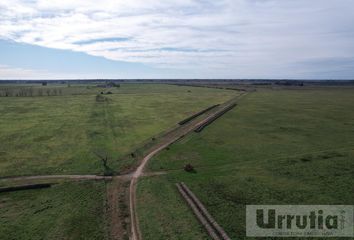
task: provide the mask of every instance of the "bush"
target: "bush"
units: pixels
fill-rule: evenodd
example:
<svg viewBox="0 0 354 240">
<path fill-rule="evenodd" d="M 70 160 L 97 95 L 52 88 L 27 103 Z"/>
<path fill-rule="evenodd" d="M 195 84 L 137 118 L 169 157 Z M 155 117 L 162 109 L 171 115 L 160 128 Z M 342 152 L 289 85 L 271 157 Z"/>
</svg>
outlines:
<svg viewBox="0 0 354 240">
<path fill-rule="evenodd" d="M 187 164 L 184 166 L 184 170 L 187 172 L 196 172 L 194 168 L 191 164 Z"/>
</svg>

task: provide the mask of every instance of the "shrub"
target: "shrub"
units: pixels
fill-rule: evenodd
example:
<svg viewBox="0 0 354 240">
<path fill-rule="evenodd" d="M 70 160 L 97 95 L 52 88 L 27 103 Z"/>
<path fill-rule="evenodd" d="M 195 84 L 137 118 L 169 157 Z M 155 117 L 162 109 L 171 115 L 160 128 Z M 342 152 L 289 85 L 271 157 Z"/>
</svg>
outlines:
<svg viewBox="0 0 354 240">
<path fill-rule="evenodd" d="M 186 164 L 184 167 L 184 170 L 187 172 L 195 172 L 195 171 L 194 167 L 190 164 Z"/>
</svg>

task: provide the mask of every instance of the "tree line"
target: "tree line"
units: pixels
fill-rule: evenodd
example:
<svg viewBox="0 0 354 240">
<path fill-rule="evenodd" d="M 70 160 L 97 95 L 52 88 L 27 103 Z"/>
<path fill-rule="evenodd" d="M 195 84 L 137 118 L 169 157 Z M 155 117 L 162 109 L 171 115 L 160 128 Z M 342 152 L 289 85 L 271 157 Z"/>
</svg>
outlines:
<svg viewBox="0 0 354 240">
<path fill-rule="evenodd" d="M 26 97 L 45 96 L 56 96 L 63 95 L 62 89 L 58 88 L 44 88 L 46 89 L 40 88 L 34 88 L 30 87 L 22 88 L 16 88 L 11 87 L 7 88 L 0 88 L 0 97 Z"/>
</svg>

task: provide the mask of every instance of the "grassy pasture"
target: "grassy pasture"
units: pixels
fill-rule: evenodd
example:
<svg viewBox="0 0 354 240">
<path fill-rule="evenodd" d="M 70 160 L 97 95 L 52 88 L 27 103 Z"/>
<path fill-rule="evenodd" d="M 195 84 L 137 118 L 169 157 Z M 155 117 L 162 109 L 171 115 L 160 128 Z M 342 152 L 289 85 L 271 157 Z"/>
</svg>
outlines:
<svg viewBox="0 0 354 240">
<path fill-rule="evenodd" d="M 205 239 L 198 224 L 178 193 L 174 183 L 184 181 L 205 205 L 210 212 L 233 239 L 245 239 L 245 205 L 250 204 L 343 204 L 352 205 L 354 197 L 352 189 L 354 182 L 354 101 L 354 89 L 326 89 L 318 90 L 265 90 L 253 93 L 242 99 L 239 105 L 209 126 L 200 134 L 191 134 L 158 155 L 149 162 L 150 171 L 168 171 L 167 175 L 141 179 L 138 188 L 138 211 L 143 234 L 153 239 L 166 239 L 167 235 L 174 239 Z M 196 168 L 197 173 L 187 173 L 182 170 L 186 163 L 190 163 Z"/>
<path fill-rule="evenodd" d="M 48 189 L 31 190 L 0 194 L 0 239 L 103 239 L 108 239 L 107 221 L 105 214 L 106 195 L 104 182 L 85 181 L 87 182 L 66 183 L 55 185 Z"/>
<path fill-rule="evenodd" d="M 22 97 L 0 97 L 0 176 L 48 174 L 102 174 L 104 170 L 102 162 L 95 154 L 108 156 L 108 166 L 117 172 L 133 163 L 133 159 L 125 159 L 124 156 L 134 150 L 137 145 L 164 130 L 173 126 L 179 121 L 195 112 L 213 104 L 224 102 L 237 94 L 236 92 L 219 90 L 165 85 L 124 84 L 119 88 L 106 89 L 114 93 L 109 95 L 103 95 L 106 101 L 96 101 L 96 95 L 103 89 L 83 86 L 71 86 L 79 89 L 77 94 L 64 94 L 60 96 Z"/>
</svg>

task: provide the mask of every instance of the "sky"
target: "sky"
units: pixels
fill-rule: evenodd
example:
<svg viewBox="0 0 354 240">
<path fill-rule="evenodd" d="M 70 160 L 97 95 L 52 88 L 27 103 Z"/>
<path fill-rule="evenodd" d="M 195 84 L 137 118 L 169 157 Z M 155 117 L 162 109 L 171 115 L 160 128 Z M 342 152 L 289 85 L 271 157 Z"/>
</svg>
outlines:
<svg viewBox="0 0 354 240">
<path fill-rule="evenodd" d="M 354 79 L 354 0 L 183 0 L 0 0 L 0 79 L 50 79 L 141 78 L 193 78 L 274 79 Z"/>
</svg>

